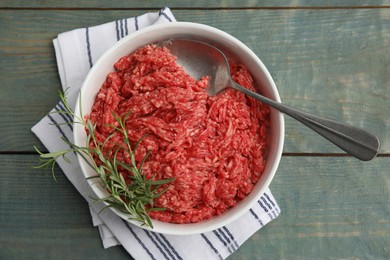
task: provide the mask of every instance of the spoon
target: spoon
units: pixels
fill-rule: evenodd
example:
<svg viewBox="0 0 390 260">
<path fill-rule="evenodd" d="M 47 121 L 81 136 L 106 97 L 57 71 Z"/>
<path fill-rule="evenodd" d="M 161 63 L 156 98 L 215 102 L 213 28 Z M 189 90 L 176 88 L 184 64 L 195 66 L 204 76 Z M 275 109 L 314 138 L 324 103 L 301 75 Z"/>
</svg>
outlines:
<svg viewBox="0 0 390 260">
<path fill-rule="evenodd" d="M 210 82 L 206 90 L 210 96 L 216 95 L 225 88 L 232 88 L 252 97 L 297 120 L 321 135 L 351 155 L 361 160 L 366 161 L 373 159 L 378 153 L 380 145 L 378 137 L 361 129 L 338 122 L 313 115 L 296 109 L 270 99 L 243 87 L 234 81 L 230 76 L 230 68 L 227 58 L 222 51 L 215 47 L 206 43 L 195 40 L 185 39 L 172 39 L 163 43 L 163 46 L 169 49 L 171 53 L 177 57 L 177 63 L 183 67 L 187 73 L 196 79 L 199 79 L 205 76 L 210 76 Z"/>
</svg>

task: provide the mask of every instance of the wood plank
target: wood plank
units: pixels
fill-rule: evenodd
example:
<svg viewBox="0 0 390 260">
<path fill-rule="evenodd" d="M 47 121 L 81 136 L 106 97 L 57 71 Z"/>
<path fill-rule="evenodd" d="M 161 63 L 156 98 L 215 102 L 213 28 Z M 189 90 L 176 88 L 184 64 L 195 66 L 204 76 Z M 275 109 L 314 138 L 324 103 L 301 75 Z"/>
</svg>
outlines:
<svg viewBox="0 0 390 260">
<path fill-rule="evenodd" d="M 390 186 L 388 172 L 390 162 L 386 157 L 367 163 L 363 163 L 353 159 L 343 158 L 331 158 L 283 157 L 278 172 L 271 185 L 271 189 L 282 210 L 280 217 L 265 229 L 258 232 L 238 250 L 237 255 L 244 254 L 249 259 L 258 259 L 255 257 L 278 259 L 357 259 L 367 257 L 371 259 L 389 259 L 390 233 L 390 206 L 388 202 L 390 198 Z"/>
<path fill-rule="evenodd" d="M 50 110 L 50 107 L 35 107 L 33 106 L 29 108 L 25 107 L 18 107 L 2 107 L 0 110 L 1 121 L 0 130 L 4 134 L 0 136 L 0 151 L 3 153 L 26 152 L 30 152 L 34 151 L 34 146 L 35 146 L 44 152 L 46 149 L 35 135 L 31 131 L 32 126 L 39 122 Z"/>
<path fill-rule="evenodd" d="M 390 229 L 390 185 L 388 175 L 390 164 L 389 158 L 379 158 L 374 161 L 366 163 L 350 158 L 283 157 L 278 172 L 271 185 L 271 189 L 282 210 L 281 216 L 254 235 L 237 251 L 228 259 L 265 259 L 269 258 L 290 259 L 360 258 L 364 256 L 374 259 L 390 259 Z M 93 259 L 126 259 L 127 253 L 120 247 L 104 250 L 99 239 L 98 231 L 92 225 L 86 203 L 57 168 L 58 182 L 54 182 L 51 177 L 32 167 L 38 159 L 33 155 L 0 155 L 0 258 L 5 259 L 43 258 L 52 259 L 64 254 L 70 259 L 82 259 L 86 257 Z"/>
<path fill-rule="evenodd" d="M 249 46 L 265 63 L 274 78 L 284 102 L 293 106 L 367 129 L 378 135 L 382 142 L 381 153 L 390 153 L 390 122 L 387 113 L 390 109 L 389 95 L 390 91 L 390 77 L 388 73 L 390 56 L 390 27 L 382 25 L 390 20 L 390 8 L 382 9 L 325 10 L 179 10 L 174 12 L 178 20 L 209 24 L 232 34 Z M 26 10 L 17 11 L 1 10 L 0 15 L 1 23 L 8 25 L 0 27 L 0 76 L 2 80 L 2 88 L 13 90 L 0 92 L 0 113 L 3 123 L 0 128 L 7 147 L 1 147 L 1 151 L 32 151 L 32 145 L 36 140 L 28 130 L 34 122 L 47 112 L 55 104 L 59 84 L 51 41 L 60 32 L 84 26 L 89 26 L 143 13 L 139 10 L 90 11 Z M 339 153 L 340 150 L 299 124 L 286 117 L 286 153 Z M 12 127 L 14 119 L 21 128 L 17 131 Z M 29 110 L 32 103 L 39 106 L 35 109 Z M 30 120 L 18 116 L 25 113 Z"/>
<path fill-rule="evenodd" d="M 5 134 L 0 136 L 0 151 L 32 151 L 34 144 L 41 149 L 45 149 L 31 132 L 31 127 L 40 121 L 58 102 L 58 91 L 61 89 L 55 60 L 54 51 L 46 53 L 25 53 L 13 55 L 5 55 L 0 62 L 0 78 L 4 79 L 0 93 L 0 116 L 1 118 L 0 131 Z"/>
<path fill-rule="evenodd" d="M 332 0 L 324 1 L 306 0 L 292 1 L 280 0 L 266 1 L 262 0 L 252 1 L 245 1 L 225 0 L 215 1 L 199 0 L 195 2 L 188 0 L 184 0 L 180 1 L 170 1 L 168 6 L 172 8 L 254 8 L 268 8 L 317 7 L 377 7 L 390 5 L 390 1 L 386 0 L 382 1 L 370 0 L 357 0 L 353 1 L 345 0 Z M 48 1 L 32 0 L 28 1 L 22 0 L 3 0 L 0 7 L 35 8 L 45 8 L 49 7 L 54 8 L 159 8 L 164 7 L 165 4 L 152 1 L 127 1 L 117 0 L 107 1 L 101 0 L 83 1 L 71 0 L 67 1 L 53 0 Z"/>
<path fill-rule="evenodd" d="M 0 155 L 0 162 L 0 224 L 0 259 L 55 259 L 62 254 L 72 259 L 81 259 L 80 256 L 95 256 L 94 259 L 106 259 L 113 255 L 115 259 L 128 259 L 128 253 L 120 247 L 115 247 L 107 250 L 103 249 L 97 227 L 93 227 L 87 203 L 66 178 L 57 167 L 57 182 L 54 181 L 50 175 L 45 175 L 41 170 L 33 169 L 37 162 L 37 157 L 33 155 Z"/>
</svg>

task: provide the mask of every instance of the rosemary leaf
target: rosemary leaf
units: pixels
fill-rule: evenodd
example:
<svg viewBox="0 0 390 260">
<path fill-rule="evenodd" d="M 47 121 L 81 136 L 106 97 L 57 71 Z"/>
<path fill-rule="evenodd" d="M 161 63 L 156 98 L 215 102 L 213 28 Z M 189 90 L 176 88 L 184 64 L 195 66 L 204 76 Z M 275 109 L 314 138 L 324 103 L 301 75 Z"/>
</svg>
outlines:
<svg viewBox="0 0 390 260">
<path fill-rule="evenodd" d="M 140 162 L 137 162 L 135 154 L 138 147 L 146 137 L 146 135 L 141 138 L 136 142 L 132 142 L 129 138 L 126 127 L 126 121 L 132 112 L 130 111 L 122 116 L 112 113 L 116 124 L 106 125 L 114 131 L 101 143 L 96 136 L 97 127 L 89 119 L 84 121 L 82 111 L 79 116 L 75 115 L 68 103 L 64 94 L 60 92 L 60 98 L 64 105 L 65 109 L 56 112 L 69 115 L 76 118 L 77 123 L 81 123 L 85 127 L 87 134 L 86 143 L 85 147 L 81 147 L 74 144 L 67 140 L 62 139 L 70 145 L 71 149 L 49 153 L 43 153 L 35 148 L 39 155 L 40 165 L 35 168 L 51 167 L 54 179 L 54 166 L 58 158 L 62 157 L 64 160 L 69 162 L 65 155 L 70 152 L 77 153 L 97 174 L 86 179 L 99 178 L 108 192 L 108 196 L 97 200 L 107 203 L 105 208 L 114 208 L 119 211 L 130 215 L 128 219 L 138 221 L 143 225 L 153 228 L 152 222 L 148 214 L 151 211 L 160 211 L 165 209 L 153 207 L 153 200 L 169 189 L 169 184 L 176 179 L 172 178 L 160 180 L 155 180 L 155 174 L 151 179 L 147 179 L 142 171 L 142 167 L 152 151 L 147 152 Z M 112 138 L 118 134 L 123 137 L 122 143 L 111 143 L 109 144 L 115 146 L 109 150 L 105 150 L 106 145 L 110 142 Z M 128 164 L 118 159 L 120 153 L 129 157 L 131 163 Z"/>
</svg>

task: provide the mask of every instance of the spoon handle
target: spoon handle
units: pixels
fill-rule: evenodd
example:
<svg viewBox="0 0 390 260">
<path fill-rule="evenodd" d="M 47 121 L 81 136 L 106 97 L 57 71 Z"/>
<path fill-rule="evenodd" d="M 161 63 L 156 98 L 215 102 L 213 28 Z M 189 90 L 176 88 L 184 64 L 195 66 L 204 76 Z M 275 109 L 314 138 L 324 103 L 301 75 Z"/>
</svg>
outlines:
<svg viewBox="0 0 390 260">
<path fill-rule="evenodd" d="M 232 80 L 232 87 L 250 96 L 259 100 L 264 103 L 269 105 L 283 113 L 288 115 L 302 123 L 321 135 L 351 155 L 361 160 L 366 161 L 373 159 L 378 153 L 380 145 L 378 137 L 362 129 L 310 114 L 285 105 L 267 98 L 249 90 L 241 86 Z"/>
</svg>

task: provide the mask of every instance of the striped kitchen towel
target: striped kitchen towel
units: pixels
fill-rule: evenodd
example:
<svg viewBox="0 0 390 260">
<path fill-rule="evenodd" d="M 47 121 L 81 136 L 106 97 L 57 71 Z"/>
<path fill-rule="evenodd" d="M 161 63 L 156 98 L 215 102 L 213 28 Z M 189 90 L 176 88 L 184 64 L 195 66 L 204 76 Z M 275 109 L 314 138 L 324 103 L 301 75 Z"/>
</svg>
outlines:
<svg viewBox="0 0 390 260">
<path fill-rule="evenodd" d="M 100 203 L 93 203 L 94 194 L 84 177 L 79 166 L 75 154 L 68 154 L 69 163 L 60 158 L 56 161 L 67 177 L 89 204 L 93 222 L 99 229 L 104 248 L 121 245 L 136 259 L 224 259 L 238 249 L 249 237 L 266 224 L 277 217 L 281 210 L 268 188 L 260 198 L 257 204 L 238 220 L 220 229 L 198 235 L 182 236 L 165 235 L 147 231 L 126 222 L 109 210 L 100 211 L 104 206 Z M 127 19 L 123 19 L 97 26 L 78 29 L 59 34 L 57 38 L 53 40 L 57 61 L 58 69 L 63 89 L 67 89 L 67 97 L 69 104 L 73 107 L 83 81 L 91 67 L 106 50 L 119 40 L 132 32 L 153 24 L 169 22 L 175 22 L 175 18 L 168 7 L 157 12 L 153 12 Z M 73 143 L 72 124 L 62 124 L 72 122 L 72 118 L 60 114 L 50 113 L 31 129 L 50 152 L 65 150 L 70 147 L 60 139 L 61 137 Z M 52 112 L 64 110 L 64 104 L 60 102 L 53 108 Z"/>
</svg>

